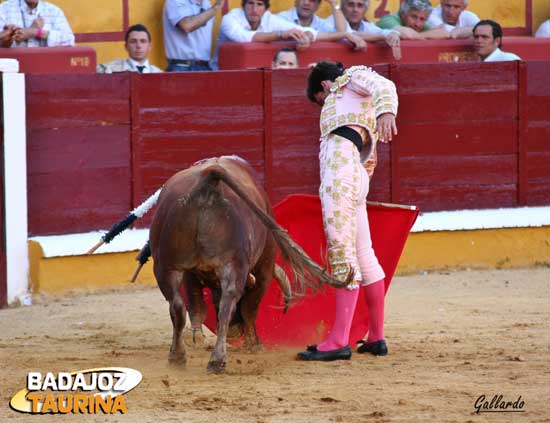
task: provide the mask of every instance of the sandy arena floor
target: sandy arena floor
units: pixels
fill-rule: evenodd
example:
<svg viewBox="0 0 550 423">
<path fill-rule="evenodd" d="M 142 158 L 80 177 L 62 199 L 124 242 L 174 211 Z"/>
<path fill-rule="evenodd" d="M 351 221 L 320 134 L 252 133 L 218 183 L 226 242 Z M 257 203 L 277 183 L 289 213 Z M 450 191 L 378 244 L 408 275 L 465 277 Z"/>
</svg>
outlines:
<svg viewBox="0 0 550 423">
<path fill-rule="evenodd" d="M 121 290 L 60 298 L 35 297 L 33 307 L 0 310 L 0 422 L 32 421 L 159 422 L 317 422 L 550 422 L 550 268 L 440 273 L 395 278 L 387 298 L 386 335 L 391 355 L 380 358 L 355 354 L 350 362 L 308 363 L 294 361 L 297 349 L 253 354 L 230 350 L 227 374 L 220 376 L 207 375 L 205 370 L 209 355 L 205 350 L 188 350 L 188 363 L 185 369 L 171 369 L 166 362 L 171 338 L 171 325 L 166 304 L 157 288 L 130 286 Z M 23 387 L 28 371 L 67 371 L 104 366 L 121 366 L 135 368 L 143 373 L 143 383 L 125 396 L 129 414 L 87 416 L 83 415 L 31 416 L 12 411 L 8 405 L 10 398 Z M 525 404 L 521 413 L 475 413 L 474 404 L 480 395 L 503 395 L 505 400 L 515 401 L 520 395 Z"/>
</svg>

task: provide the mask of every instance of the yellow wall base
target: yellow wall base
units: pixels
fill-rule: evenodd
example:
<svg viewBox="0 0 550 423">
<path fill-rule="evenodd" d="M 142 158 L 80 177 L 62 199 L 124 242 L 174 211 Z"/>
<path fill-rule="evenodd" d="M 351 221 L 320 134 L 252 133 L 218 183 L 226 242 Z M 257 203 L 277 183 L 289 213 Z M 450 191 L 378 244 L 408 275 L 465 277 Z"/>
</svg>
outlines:
<svg viewBox="0 0 550 423">
<path fill-rule="evenodd" d="M 550 227 L 532 228 L 491 229 L 483 230 L 426 232 L 414 233 L 410 235 L 396 273 L 404 274 L 427 270 L 478 268 L 504 268 L 538 266 L 550 266 Z"/>
<path fill-rule="evenodd" d="M 538 266 L 550 266 L 550 226 L 540 228 L 524 228 L 460 231 L 425 232 L 411 234 L 397 270 L 397 274 L 407 274 L 425 271 L 472 268 L 504 268 Z M 102 289 L 122 286 L 128 284 L 137 266 L 135 259 L 137 251 L 124 253 L 98 254 L 90 256 L 77 256 L 44 258 L 40 244 L 30 240 L 29 247 L 31 282 L 33 292 L 61 293 L 77 289 Z M 151 259 L 143 268 L 136 283 L 156 285 L 152 270 Z"/>
</svg>

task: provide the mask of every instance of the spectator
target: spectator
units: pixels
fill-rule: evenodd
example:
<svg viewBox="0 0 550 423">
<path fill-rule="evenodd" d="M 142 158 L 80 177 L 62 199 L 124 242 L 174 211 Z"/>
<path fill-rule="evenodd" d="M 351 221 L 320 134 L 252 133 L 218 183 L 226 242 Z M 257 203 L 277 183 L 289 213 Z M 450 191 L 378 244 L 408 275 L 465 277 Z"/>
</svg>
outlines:
<svg viewBox="0 0 550 423">
<path fill-rule="evenodd" d="M 163 71 L 150 64 L 148 58 L 152 46 L 150 33 L 144 25 L 140 24 L 136 24 L 128 28 L 125 37 L 125 47 L 129 57 L 125 59 L 117 59 L 107 63 L 97 65 L 97 73 L 112 73 L 130 71 L 130 72 L 151 73 L 158 73 Z"/>
<path fill-rule="evenodd" d="M 218 69 L 218 65 L 217 61 L 219 48 L 227 41 L 231 41 L 244 43 L 251 42 L 268 42 L 282 40 L 295 40 L 301 48 L 306 48 L 317 35 L 317 31 L 311 28 L 304 28 L 269 12 L 270 0 L 242 0 L 242 8 L 235 8 L 223 17 L 220 28 L 217 44 L 217 48 L 212 65 L 213 69 Z"/>
<path fill-rule="evenodd" d="M 433 28 L 442 26 L 448 33 L 450 38 L 456 39 L 459 38 L 468 38 L 472 36 L 472 29 L 480 20 L 478 16 L 472 12 L 465 10 L 468 4 L 468 0 L 441 0 L 440 5 L 433 10 L 428 20 L 428 24 Z"/>
<path fill-rule="evenodd" d="M 297 51 L 291 48 L 285 47 L 278 50 L 275 54 L 273 58 L 272 69 L 295 69 L 299 67 L 298 62 L 298 58 Z"/>
<path fill-rule="evenodd" d="M 212 36 L 214 17 L 222 8 L 223 0 L 215 0 L 213 7 L 208 0 L 166 0 L 163 12 L 163 26 L 165 50 L 168 64 L 167 71 L 172 72 L 197 71 L 206 71 L 211 70 L 209 62 L 211 56 Z"/>
<path fill-rule="evenodd" d="M 439 39 L 448 38 L 448 32 L 442 28 L 433 29 L 427 24 L 427 20 L 432 10 L 432 6 L 429 0 L 405 0 L 400 7 L 399 12 L 393 14 L 389 14 L 380 19 L 376 26 L 385 29 L 393 29 L 399 32 L 402 39 Z"/>
<path fill-rule="evenodd" d="M 400 33 L 392 29 L 383 29 L 365 20 L 364 17 L 369 5 L 369 0 L 342 0 L 341 5 L 342 11 L 347 22 L 347 31 L 354 33 L 366 41 L 374 41 L 385 40 L 388 45 L 392 48 L 394 58 L 398 60 L 401 58 L 400 41 Z"/>
<path fill-rule="evenodd" d="M 279 13 L 278 16 L 303 27 L 310 27 L 318 31 L 329 32 L 333 31 L 333 26 L 335 26 L 337 31 L 341 32 L 345 32 L 346 28 L 346 20 L 340 8 L 337 4 L 337 0 L 326 0 L 330 5 L 332 12 L 333 21 L 329 22 L 327 19 L 323 19 L 316 15 L 316 13 L 320 6 L 322 0 L 295 0 L 295 7 Z M 331 24 L 336 21 L 335 25 Z"/>
<path fill-rule="evenodd" d="M 542 38 L 550 38 L 550 19 L 542 23 L 535 35 L 535 37 Z"/>
<path fill-rule="evenodd" d="M 0 42 L 2 47 L 40 47 L 73 46 L 75 42 L 74 35 L 62 10 L 58 7 L 48 2 L 37 0 L 8 0 L 0 4 L 0 28 L 4 28 L 0 35 Z"/>
<path fill-rule="evenodd" d="M 497 22 L 490 20 L 482 20 L 476 24 L 473 30 L 474 44 L 474 49 L 484 63 L 485 62 L 508 61 L 521 60 L 521 58 L 512 53 L 503 52 L 500 48 L 502 44 L 502 28 Z"/>
</svg>

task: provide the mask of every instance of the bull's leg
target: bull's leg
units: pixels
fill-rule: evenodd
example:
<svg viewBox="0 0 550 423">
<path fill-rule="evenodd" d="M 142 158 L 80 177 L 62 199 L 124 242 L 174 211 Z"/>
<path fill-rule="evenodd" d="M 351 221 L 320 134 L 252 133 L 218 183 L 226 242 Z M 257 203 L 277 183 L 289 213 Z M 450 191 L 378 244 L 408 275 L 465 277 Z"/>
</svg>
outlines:
<svg viewBox="0 0 550 423">
<path fill-rule="evenodd" d="M 161 279 L 157 279 L 163 293 L 169 303 L 169 309 L 173 327 L 173 338 L 168 359 L 171 364 L 181 365 L 185 365 L 186 361 L 186 357 L 185 348 L 182 342 L 182 332 L 185 325 L 185 315 L 186 311 L 180 289 L 180 283 L 182 279 L 182 272 L 174 271 L 168 271 Z"/>
<path fill-rule="evenodd" d="M 245 265 L 237 267 L 232 265 L 228 265 L 223 268 L 218 276 L 220 281 L 222 293 L 220 301 L 217 328 L 217 339 L 214 350 L 211 355 L 207 368 L 208 373 L 224 373 L 227 360 L 227 348 L 226 341 L 229 324 L 235 311 L 237 302 L 242 296 L 248 272 Z"/>
<path fill-rule="evenodd" d="M 202 326 L 205 320 L 207 310 L 203 295 L 201 282 L 193 273 L 187 272 L 184 275 L 184 286 L 189 305 L 189 313 L 191 324 L 191 332 L 187 332 L 185 335 L 185 340 L 188 345 L 203 346 L 205 342 L 204 335 L 202 331 Z"/>
<path fill-rule="evenodd" d="M 244 323 L 244 349 L 251 352 L 255 352 L 263 350 L 261 343 L 257 335 L 256 328 L 256 319 L 260 303 L 268 288 L 273 276 L 273 262 L 268 260 L 262 260 L 255 270 L 256 283 L 254 287 L 246 291 L 241 302 L 241 312 Z"/>
</svg>

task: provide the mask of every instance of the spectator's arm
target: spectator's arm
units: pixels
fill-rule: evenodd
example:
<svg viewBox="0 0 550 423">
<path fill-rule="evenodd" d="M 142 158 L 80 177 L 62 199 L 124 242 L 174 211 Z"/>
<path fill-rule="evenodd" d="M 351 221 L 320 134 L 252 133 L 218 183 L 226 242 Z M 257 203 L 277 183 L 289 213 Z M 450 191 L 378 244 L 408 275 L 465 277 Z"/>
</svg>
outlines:
<svg viewBox="0 0 550 423">
<path fill-rule="evenodd" d="M 429 40 L 432 39 L 447 39 L 451 38 L 451 33 L 446 30 L 443 26 L 440 26 L 440 27 L 427 30 L 420 33 L 421 39 Z"/>
<path fill-rule="evenodd" d="M 344 40 L 348 41 L 355 50 L 363 50 L 367 48 L 366 42 L 356 33 L 340 32 L 318 32 L 316 40 L 319 41 L 337 41 Z"/>
<path fill-rule="evenodd" d="M 415 30 L 411 28 L 403 26 L 396 26 L 392 28 L 392 29 L 400 34 L 400 38 L 402 39 L 413 40 L 423 39 L 423 35 Z"/>
<path fill-rule="evenodd" d="M 224 0 L 216 0 L 215 4 L 212 7 L 197 15 L 187 16 L 180 20 L 177 25 L 184 33 L 188 33 L 192 32 L 201 27 L 207 24 L 210 19 L 214 18 L 217 12 L 221 10 Z"/>
<path fill-rule="evenodd" d="M 334 21 L 335 31 L 338 32 L 346 32 L 347 28 L 347 21 L 343 13 L 338 5 L 338 0 L 326 0 L 330 5 Z"/>
<path fill-rule="evenodd" d="M 46 39 L 48 47 L 61 46 L 74 46 L 75 42 L 75 38 L 70 26 L 63 12 L 60 9 L 59 12 L 53 16 L 53 22 L 43 26 L 43 30 L 41 36 L 42 39 Z"/>
<path fill-rule="evenodd" d="M 473 38 L 473 26 L 469 27 L 465 27 L 455 28 L 451 31 L 450 32 L 450 38 L 455 39 Z"/>
</svg>

